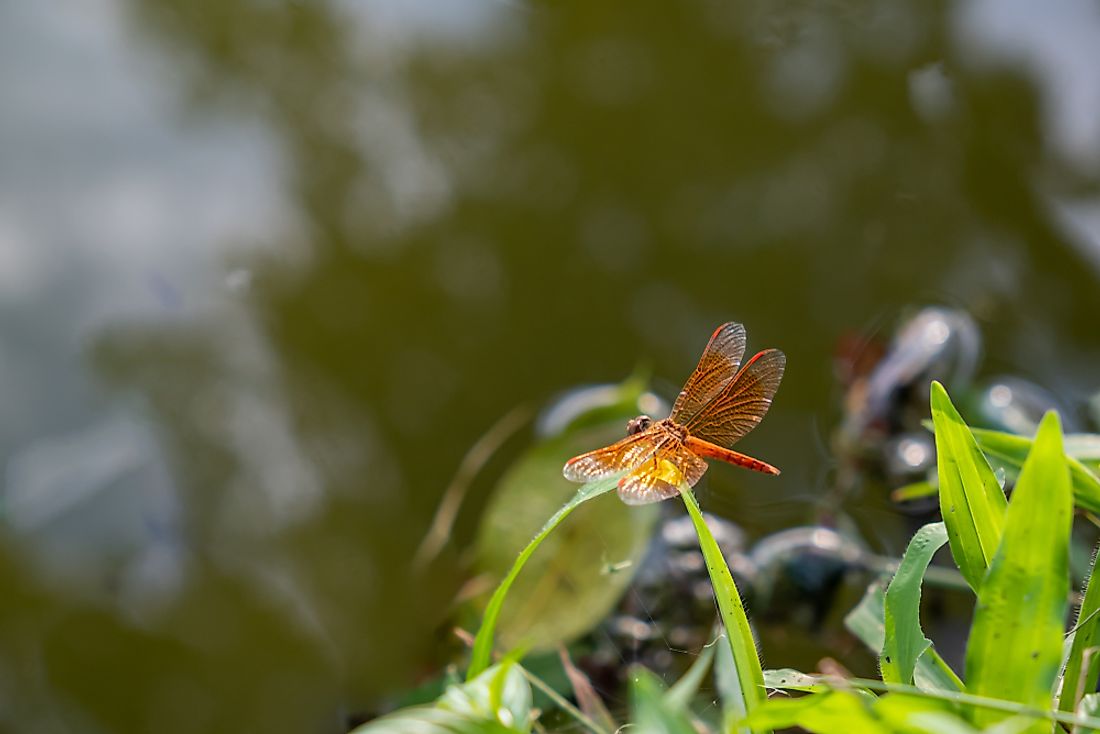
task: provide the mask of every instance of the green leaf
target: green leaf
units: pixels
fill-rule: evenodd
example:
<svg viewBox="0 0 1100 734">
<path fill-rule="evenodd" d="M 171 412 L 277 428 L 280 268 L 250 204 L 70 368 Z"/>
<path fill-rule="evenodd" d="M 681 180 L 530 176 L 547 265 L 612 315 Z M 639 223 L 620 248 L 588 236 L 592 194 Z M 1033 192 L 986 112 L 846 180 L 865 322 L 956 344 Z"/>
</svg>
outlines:
<svg viewBox="0 0 1100 734">
<path fill-rule="evenodd" d="M 885 585 L 883 580 L 876 580 L 869 585 L 860 601 L 845 617 L 844 622 L 846 627 L 871 650 L 877 654 L 881 652 L 884 646 L 885 636 Z"/>
<path fill-rule="evenodd" d="M 884 723 L 888 725 L 891 732 L 902 732 L 910 734 L 977 734 L 977 730 L 955 712 L 950 705 L 943 702 L 931 700 L 914 695 L 891 694 L 879 698 L 874 706 L 875 712 Z"/>
<path fill-rule="evenodd" d="M 631 700 L 634 722 L 629 731 L 641 734 L 697 734 L 686 712 L 671 703 L 661 684 L 652 673 L 642 668 L 635 668 L 632 672 Z"/>
<path fill-rule="evenodd" d="M 572 498 L 553 515 L 522 551 L 490 599 L 483 616 L 482 623 L 474 642 L 470 666 L 467 673 L 467 680 L 472 680 L 488 668 L 493 648 L 495 629 L 504 600 L 510 588 L 527 561 L 546 537 L 579 505 L 614 489 L 617 485 L 618 477 L 614 476 L 584 484 Z"/>
<path fill-rule="evenodd" d="M 1052 412 L 1043 417 L 1033 447 L 1023 467 L 1006 514 L 1003 537 L 980 589 L 966 654 L 967 686 L 972 693 L 1038 707 L 1049 707 L 1062 656 L 1063 628 L 1069 587 L 1068 560 L 1073 501 L 1058 415 Z M 975 724 L 986 725 L 1003 719 L 1005 715 L 980 709 L 974 711 Z M 1043 724 L 1037 723 L 1027 731 L 1044 731 Z"/>
<path fill-rule="evenodd" d="M 1100 719 L 1090 715 L 1072 714 L 1053 709 L 1049 706 L 1031 706 L 1012 701 L 976 695 L 960 691 L 922 690 L 907 684 L 888 683 L 878 680 L 854 677 L 841 679 L 828 676 L 808 676 L 801 674 L 795 677 L 792 686 L 781 686 L 782 689 L 804 690 L 805 684 L 800 678 L 815 678 L 820 685 L 817 690 L 828 690 L 852 692 L 865 697 L 871 696 L 872 691 L 887 693 L 895 697 L 902 696 L 919 700 L 933 702 L 945 712 L 959 711 L 961 707 L 972 707 L 997 712 L 1006 718 L 982 730 L 983 734 L 1010 734 L 1028 730 L 1028 726 L 1035 722 L 1045 722 L 1045 730 L 1048 734 L 1054 721 L 1064 725 L 1100 728 Z M 875 711 L 886 718 L 887 707 L 882 701 L 891 700 L 890 696 L 882 696 L 875 705 Z M 897 727 L 897 731 L 909 734 L 915 725 L 917 731 L 926 731 L 913 720 L 905 726 Z M 765 706 L 770 706 L 775 696 Z M 940 731 L 933 726 L 931 731 Z"/>
<path fill-rule="evenodd" d="M 932 483 L 927 481 L 921 481 L 899 487 L 891 492 L 891 500 L 898 503 L 916 500 L 936 496 L 938 492 L 938 487 Z"/>
<path fill-rule="evenodd" d="M 1100 672 L 1100 655 L 1096 654 L 1100 641 L 1100 581 L 1096 573 L 1096 553 L 1094 553 L 1088 580 L 1073 632 L 1073 637 L 1069 655 L 1064 670 L 1059 707 L 1062 711 L 1075 711 L 1083 696 L 1096 690 L 1097 683 Z"/>
<path fill-rule="evenodd" d="M 977 730 L 953 712 L 950 704 L 916 695 L 891 694 L 878 698 L 864 691 L 842 690 L 824 690 L 797 698 L 773 697 L 746 720 L 746 724 L 779 728 L 799 727 L 810 732 L 858 734 L 977 734 Z"/>
<path fill-rule="evenodd" d="M 769 700 L 741 722 L 755 729 L 800 727 L 810 732 L 860 734 L 893 734 L 892 730 L 873 713 L 867 697 L 847 692 L 829 690 L 796 698 L 775 697 Z"/>
<path fill-rule="evenodd" d="M 845 626 L 871 650 L 877 654 L 881 653 L 885 644 L 885 592 L 881 580 L 871 583 L 860 602 L 845 618 Z M 913 675 L 913 682 L 921 690 L 928 692 L 943 692 L 952 693 L 964 690 L 964 685 L 955 673 L 940 656 L 933 647 L 929 647 L 919 656 Z"/>
<path fill-rule="evenodd" d="M 786 690 L 792 690 L 808 692 L 821 688 L 822 684 L 818 677 L 804 673 L 795 669 L 786 668 L 784 669 L 769 669 L 764 671 L 765 686 L 769 689 Z"/>
<path fill-rule="evenodd" d="M 434 705 L 413 707 L 402 709 L 353 729 L 353 734 L 462 734 L 525 734 L 531 730 L 531 691 L 518 665 L 506 663 L 488 669 L 471 681 L 449 687 Z"/>
<path fill-rule="evenodd" d="M 1065 446 L 1073 490 L 1075 504 L 1082 509 L 1095 513 L 1100 513 L 1100 478 L 1083 462 L 1087 461 L 1095 464 L 1096 458 L 1092 453 L 1093 436 L 1085 437 L 1078 435 L 1075 439 L 1075 453 L 1071 453 L 1069 444 Z M 1032 447 L 1033 440 L 1023 436 L 985 429 L 972 429 L 973 435 L 982 449 L 993 461 L 1001 464 L 1012 476 L 1017 476 Z"/>
<path fill-rule="evenodd" d="M 572 641 L 594 627 L 610 613 L 631 582 L 651 539 L 660 508 L 654 504 L 628 509 L 611 493 L 592 502 L 564 522 L 544 541 L 538 553 L 527 561 L 524 573 L 514 582 L 509 603 L 501 612 L 497 627 L 497 645 L 505 649 L 521 646 L 538 653 Z M 562 477 L 562 465 L 568 458 L 614 438 L 607 429 L 621 434 L 625 420 L 614 420 L 613 427 L 603 423 L 604 430 L 573 432 L 535 446 L 514 463 L 498 484 L 482 518 L 478 531 L 477 550 L 479 567 L 498 579 L 505 576 L 519 552 L 544 522 L 578 487 Z"/>
<path fill-rule="evenodd" d="M 952 404 L 943 386 L 938 382 L 932 382 L 931 409 L 935 433 L 941 512 L 948 533 L 952 555 L 971 588 L 978 590 L 999 543 L 1007 501 L 994 473 L 972 434 Z"/>
<path fill-rule="evenodd" d="M 880 657 L 880 664 L 883 680 L 888 682 L 911 683 L 918 659 L 931 646 L 931 641 L 924 636 L 920 626 L 919 611 L 923 576 L 933 556 L 949 539 L 944 523 L 933 523 L 924 526 L 914 535 L 885 594 L 884 623 L 884 644 Z"/>
<path fill-rule="evenodd" d="M 755 641 L 737 588 L 722 552 L 705 522 L 696 499 L 690 488 L 685 486 L 680 491 L 694 525 L 716 598 L 736 674 L 738 697 L 725 702 L 728 707 L 727 717 L 738 719 L 751 712 L 766 699 L 763 676 Z"/>
</svg>

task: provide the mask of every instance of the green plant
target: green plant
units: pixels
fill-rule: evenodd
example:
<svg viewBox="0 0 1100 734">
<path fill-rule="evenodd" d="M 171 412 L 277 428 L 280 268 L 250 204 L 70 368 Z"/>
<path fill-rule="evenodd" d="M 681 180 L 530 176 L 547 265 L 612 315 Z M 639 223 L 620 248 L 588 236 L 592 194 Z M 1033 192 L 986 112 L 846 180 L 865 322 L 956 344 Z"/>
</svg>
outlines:
<svg viewBox="0 0 1100 734">
<path fill-rule="evenodd" d="M 800 725 L 812 731 L 833 731 L 827 715 L 866 720 L 865 731 L 1002 731 L 1051 732 L 1056 721 L 1084 732 L 1100 724 L 1090 716 L 1094 700 L 1082 694 L 1095 688 L 1097 668 L 1090 664 L 1100 594 L 1090 582 L 1067 656 L 1065 621 L 1069 587 L 1068 555 L 1073 504 L 1092 509 L 1091 472 L 1066 454 L 1058 415 L 1051 413 L 1044 418 L 1034 441 L 989 431 L 977 434 L 966 426 L 940 384 L 933 383 L 931 404 L 938 456 L 938 490 L 944 522 L 925 526 L 916 534 L 886 592 L 876 583 L 848 619 L 848 626 L 879 654 L 883 681 L 844 681 L 844 687 L 811 678 L 812 695 L 794 704 L 771 700 L 764 708 L 770 725 Z M 955 562 L 978 598 L 966 652 L 965 683 L 944 664 L 918 626 L 920 581 L 932 555 L 947 539 Z M 1006 499 L 986 456 L 996 459 L 1017 478 L 1011 500 Z M 872 699 L 852 693 L 886 692 Z M 800 689 L 805 691 L 808 679 L 801 678 Z M 920 721 L 936 721 L 929 729 Z"/>
<path fill-rule="evenodd" d="M 1100 696 L 1092 693 L 1100 676 L 1096 643 L 1100 635 L 1100 582 L 1088 581 L 1075 625 L 1067 632 L 1070 533 L 1074 505 L 1089 512 L 1100 506 L 1100 480 L 1093 474 L 1098 442 L 1089 436 L 1064 439 L 1057 414 L 1047 414 L 1033 440 L 968 428 L 940 384 L 932 384 L 931 411 L 937 449 L 939 497 L 943 521 L 924 526 L 914 536 L 890 580 L 875 581 L 845 622 L 879 657 L 882 680 L 810 675 L 791 670 L 762 670 L 751 628 L 731 573 L 689 487 L 681 495 L 697 533 L 719 609 L 722 634 L 680 681 L 667 690 L 648 670 L 632 670 L 631 711 L 633 730 L 645 733 L 689 734 L 704 729 L 738 734 L 799 725 L 807 731 L 882 734 L 1006 732 L 1100 731 Z M 435 706 L 400 712 L 360 730 L 361 734 L 394 731 L 383 724 L 416 714 L 426 721 L 444 720 L 455 726 L 422 731 L 497 732 L 530 731 L 531 715 L 523 716 L 522 704 L 531 700 L 527 681 L 545 690 L 546 685 L 515 662 L 491 667 L 496 624 L 511 585 L 544 539 L 578 506 L 615 488 L 615 477 L 587 484 L 554 515 L 521 552 L 488 603 L 474 645 L 466 683 L 453 687 Z M 922 582 L 934 555 L 945 543 L 976 599 L 963 677 L 950 668 L 921 629 L 919 614 Z M 691 704 L 712 661 L 723 708 L 717 721 L 703 723 Z M 592 717 L 561 700 L 559 705 L 593 734 L 611 734 L 606 711 Z M 1016 480 L 1011 498 L 1006 497 L 989 457 Z M 569 673 L 576 688 L 591 705 L 592 693 L 578 670 Z M 769 690 L 800 694 L 766 696 Z"/>
</svg>

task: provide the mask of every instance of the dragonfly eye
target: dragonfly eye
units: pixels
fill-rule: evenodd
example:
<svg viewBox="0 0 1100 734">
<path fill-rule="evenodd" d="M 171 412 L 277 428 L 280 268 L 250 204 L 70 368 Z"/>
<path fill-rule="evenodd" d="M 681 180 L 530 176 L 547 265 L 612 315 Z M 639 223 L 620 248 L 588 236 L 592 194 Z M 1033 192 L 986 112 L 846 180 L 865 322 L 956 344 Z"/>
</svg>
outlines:
<svg viewBox="0 0 1100 734">
<path fill-rule="evenodd" d="M 646 430 L 651 425 L 651 418 L 645 415 L 641 415 L 629 421 L 627 425 L 627 435 L 634 435 Z"/>
</svg>

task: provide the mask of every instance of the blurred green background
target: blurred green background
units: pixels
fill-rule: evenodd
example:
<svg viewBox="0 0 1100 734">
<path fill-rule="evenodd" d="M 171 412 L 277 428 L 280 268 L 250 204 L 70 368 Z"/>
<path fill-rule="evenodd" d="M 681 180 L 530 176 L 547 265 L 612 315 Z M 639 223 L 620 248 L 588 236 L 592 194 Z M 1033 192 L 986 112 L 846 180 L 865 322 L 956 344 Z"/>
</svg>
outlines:
<svg viewBox="0 0 1100 734">
<path fill-rule="evenodd" d="M 752 536 L 809 520 L 808 506 L 831 482 L 829 436 L 840 416 L 833 357 L 844 333 L 888 331 L 913 304 L 938 303 L 970 310 L 984 331 L 987 370 L 1020 374 L 1048 386 L 1071 404 L 1100 389 L 1100 6 L 1090 0 L 929 2 L 787 2 L 692 0 L 672 4 L 458 0 L 198 1 L 88 0 L 0 4 L 0 458 L 0 729 L 25 732 L 339 732 L 352 717 L 437 668 L 453 645 L 447 625 L 480 508 L 518 445 L 510 446 L 477 478 L 444 554 L 423 573 L 409 563 L 462 456 L 504 414 L 581 384 L 617 381 L 648 362 L 658 391 L 673 396 L 715 325 L 730 319 L 747 324 L 751 348 L 782 347 L 790 363 L 773 411 L 744 449 L 784 469 L 777 479 L 713 470 L 701 495 L 706 509 L 740 522 Z M 880 533 L 865 540 L 882 553 L 898 553 L 907 538 L 885 498 L 869 496 L 851 512 Z"/>
</svg>

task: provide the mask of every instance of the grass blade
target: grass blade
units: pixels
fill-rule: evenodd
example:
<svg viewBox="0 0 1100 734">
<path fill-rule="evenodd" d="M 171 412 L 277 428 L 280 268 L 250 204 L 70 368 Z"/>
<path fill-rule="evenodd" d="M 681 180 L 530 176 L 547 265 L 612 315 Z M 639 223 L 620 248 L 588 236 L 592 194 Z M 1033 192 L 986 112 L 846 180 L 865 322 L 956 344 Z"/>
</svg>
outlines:
<svg viewBox="0 0 1100 734">
<path fill-rule="evenodd" d="M 557 511 L 521 552 L 510 570 L 501 582 L 490 599 L 483 616 L 481 626 L 475 638 L 467 680 L 472 680 L 489 667 L 493 647 L 495 628 L 505 598 L 512 584 L 526 562 L 546 537 L 580 504 L 608 492 L 617 486 L 618 477 L 610 477 L 585 484 L 578 491 L 573 498 Z"/>
<path fill-rule="evenodd" d="M 892 491 L 890 496 L 892 501 L 898 503 L 922 499 L 929 497 L 937 496 L 938 491 L 938 487 L 930 482 L 926 481 L 920 481 L 897 488 Z"/>
<path fill-rule="evenodd" d="M 962 574 L 973 589 L 978 590 L 1000 541 L 1007 501 L 994 473 L 972 434 L 952 404 L 943 386 L 938 382 L 932 382 L 931 409 L 934 425 L 938 467 L 940 507 L 949 537 L 951 552 Z"/>
<path fill-rule="evenodd" d="M 884 644 L 880 657 L 880 667 L 884 682 L 912 683 L 917 661 L 931 645 L 931 641 L 925 637 L 920 627 L 919 610 L 923 576 L 933 556 L 949 540 L 944 523 L 933 523 L 924 526 L 914 535 L 885 594 L 884 617 Z"/>
<path fill-rule="evenodd" d="M 665 695 L 666 702 L 674 708 L 682 710 L 687 709 L 692 699 L 697 693 L 706 675 L 709 671 L 717 645 L 723 644 L 721 638 L 704 647 L 696 659 L 685 674 L 671 686 Z"/>
<path fill-rule="evenodd" d="M 970 692 L 981 696 L 1009 700 L 1036 707 L 1049 707 L 1062 656 L 1064 623 L 1069 587 L 1068 560 L 1073 501 L 1058 415 L 1050 411 L 1041 422 L 1032 450 L 1025 463 L 1007 510 L 1003 537 L 980 589 L 966 654 L 966 674 Z M 974 722 L 982 726 L 997 722 L 1004 716 L 984 710 L 974 711 Z M 1041 723 L 1027 730 L 1043 731 Z"/>
<path fill-rule="evenodd" d="M 1059 708 L 1064 711 L 1075 711 L 1083 696 L 1096 690 L 1100 665 L 1100 657 L 1097 653 L 1097 648 L 1100 643 L 1100 581 L 1096 573 L 1096 553 L 1094 553 L 1088 581 L 1075 624 L 1070 652 L 1063 676 Z"/>
<path fill-rule="evenodd" d="M 689 487 L 681 487 L 681 494 L 695 528 L 717 601 L 729 648 L 733 659 L 741 699 L 733 703 L 732 719 L 740 720 L 760 705 L 766 698 L 763 674 L 754 638 L 739 593 L 722 552 L 705 522 L 696 499 Z"/>
<path fill-rule="evenodd" d="M 975 428 L 971 430 L 980 447 L 993 461 L 1002 464 L 1012 475 L 1017 475 L 1032 447 L 1034 441 L 1027 437 L 991 430 Z M 1074 451 L 1070 451 L 1070 446 L 1066 444 L 1066 455 L 1070 473 L 1075 503 L 1078 507 L 1091 512 L 1100 514 L 1100 479 L 1082 460 L 1092 460 L 1085 444 L 1085 439 L 1078 437 L 1075 441 Z"/>
<path fill-rule="evenodd" d="M 639 667 L 632 671 L 631 703 L 634 719 L 633 725 L 628 730 L 640 734 L 697 734 L 686 712 L 670 703 L 660 681 L 649 671 Z"/>
</svg>

